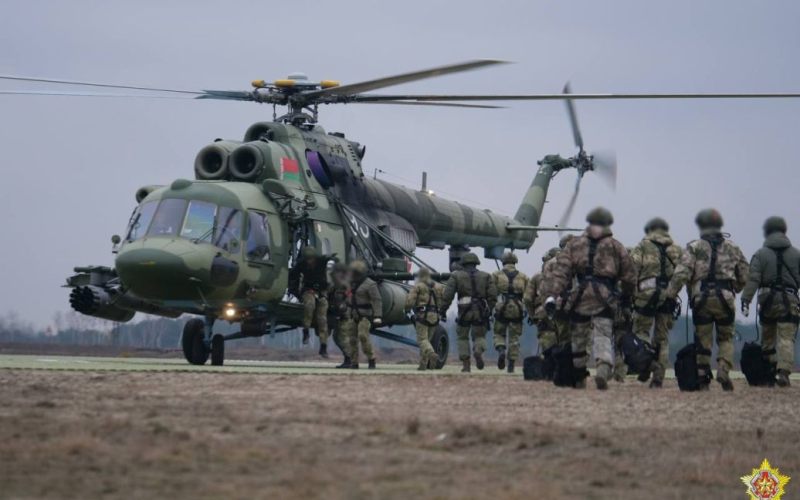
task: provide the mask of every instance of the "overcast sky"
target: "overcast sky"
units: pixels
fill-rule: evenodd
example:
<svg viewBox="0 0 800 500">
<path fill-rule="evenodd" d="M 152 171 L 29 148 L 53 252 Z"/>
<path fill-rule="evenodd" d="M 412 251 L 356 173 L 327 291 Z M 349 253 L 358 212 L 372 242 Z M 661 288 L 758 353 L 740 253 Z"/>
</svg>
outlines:
<svg viewBox="0 0 800 500">
<path fill-rule="evenodd" d="M 248 89 L 251 79 L 278 79 L 296 71 L 345 83 L 477 58 L 500 58 L 517 64 L 438 78 L 385 91 L 433 93 L 558 93 L 568 79 L 576 92 L 800 91 L 800 3 L 789 1 L 640 1 L 399 2 L 143 1 L 53 1 L 1 0 L 0 73 L 196 89 Z M 0 203 L 3 225 L 0 252 L 0 310 L 18 310 L 24 318 L 46 326 L 56 310 L 68 310 L 68 291 L 59 287 L 75 265 L 112 264 L 110 236 L 124 231 L 137 187 L 192 176 L 196 151 L 217 137 L 239 140 L 250 123 L 271 118 L 271 108 L 250 103 L 68 97 L 0 96 L 0 142 L 3 146 Z M 709 205 L 722 211 L 727 229 L 749 257 L 762 243 L 761 224 L 768 215 L 784 214 L 794 235 L 800 149 L 800 100 L 579 102 L 578 109 L 587 149 L 616 149 L 621 173 L 616 193 L 588 174 L 571 223 L 581 225 L 586 211 L 601 203 L 614 211 L 616 235 L 628 246 L 636 243 L 649 216 L 665 215 L 681 245 L 695 237 L 694 214 Z M 428 170 L 430 188 L 513 215 L 536 169 L 535 161 L 550 153 L 572 154 L 574 150 L 563 103 L 511 103 L 509 109 L 489 110 L 353 105 L 322 108 L 322 126 L 368 146 L 365 169 L 378 168 L 414 184 Z M 554 180 L 543 222 L 557 224 L 573 186 L 575 172 L 565 172 Z M 556 234 L 542 237 L 520 264 L 525 271 L 538 271 L 541 254 L 557 242 Z M 42 85 L 5 81 L 0 89 L 40 89 Z M 425 253 L 424 257 L 442 266 L 446 252 Z"/>
</svg>

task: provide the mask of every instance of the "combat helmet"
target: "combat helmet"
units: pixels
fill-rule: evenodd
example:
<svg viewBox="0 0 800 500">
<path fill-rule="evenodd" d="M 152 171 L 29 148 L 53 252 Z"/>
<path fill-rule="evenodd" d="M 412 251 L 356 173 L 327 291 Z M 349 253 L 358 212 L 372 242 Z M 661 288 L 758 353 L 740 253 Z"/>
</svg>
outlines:
<svg viewBox="0 0 800 500">
<path fill-rule="evenodd" d="M 318 253 L 315 247 L 311 246 L 306 246 L 302 248 L 301 253 L 301 258 L 304 259 L 312 259 L 318 257 Z"/>
<path fill-rule="evenodd" d="M 770 216 L 764 223 L 763 228 L 765 235 L 769 235 L 776 232 L 785 233 L 787 232 L 787 224 L 784 218 L 779 216 Z"/>
<path fill-rule="evenodd" d="M 571 241 L 576 237 L 572 234 L 568 234 L 564 236 L 563 236 L 559 242 L 559 247 L 560 249 L 564 249 L 570 241 Z"/>
<path fill-rule="evenodd" d="M 480 265 L 480 260 L 476 254 L 472 252 L 468 252 L 461 256 L 460 261 L 461 266 L 473 265 L 477 266 Z"/>
<path fill-rule="evenodd" d="M 543 255 L 542 260 L 544 262 L 546 262 L 557 256 L 560 253 L 561 249 L 560 247 L 554 247 L 550 249 Z"/>
<path fill-rule="evenodd" d="M 514 253 L 510 252 L 505 252 L 501 258 L 501 260 L 502 264 L 506 265 L 507 264 L 517 264 L 518 262 L 518 258 Z"/>
<path fill-rule="evenodd" d="M 720 213 L 716 209 L 710 208 L 699 211 L 696 217 L 695 222 L 699 229 L 719 229 L 723 227 L 723 219 Z"/>
<path fill-rule="evenodd" d="M 350 263 L 349 268 L 352 274 L 356 281 L 363 281 L 367 276 L 369 270 L 366 262 L 362 260 L 356 260 Z"/>
<path fill-rule="evenodd" d="M 590 224 L 595 225 L 606 227 L 612 225 L 614 221 L 613 216 L 610 211 L 603 207 L 597 207 L 588 213 L 586 218 L 586 222 Z"/>
<path fill-rule="evenodd" d="M 431 274 L 430 269 L 429 269 L 425 267 L 421 267 L 417 275 L 420 281 L 428 280 L 431 278 Z"/>
<path fill-rule="evenodd" d="M 648 221 L 644 228 L 645 235 L 657 230 L 669 231 L 669 225 L 666 220 L 660 217 L 655 217 Z"/>
</svg>

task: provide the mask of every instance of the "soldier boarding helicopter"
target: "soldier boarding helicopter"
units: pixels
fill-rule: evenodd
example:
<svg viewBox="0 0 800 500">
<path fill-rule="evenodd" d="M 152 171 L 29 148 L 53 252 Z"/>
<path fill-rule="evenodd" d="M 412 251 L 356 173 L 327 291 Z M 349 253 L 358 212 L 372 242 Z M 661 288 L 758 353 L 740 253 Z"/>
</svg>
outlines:
<svg viewBox="0 0 800 500">
<path fill-rule="evenodd" d="M 530 249 L 540 231 L 565 230 L 584 173 L 595 171 L 614 181 L 617 167 L 613 155 L 586 154 L 572 102 L 581 99 L 768 98 L 800 96 L 796 94 L 572 94 L 567 86 L 563 94 L 503 95 L 379 95 L 366 92 L 413 81 L 503 63 L 495 60 L 479 60 L 341 86 L 333 80 L 312 81 L 300 73 L 272 82 L 255 80 L 252 91 L 188 90 L 118 85 L 0 74 L 0 79 L 96 87 L 142 92 L 148 95 L 68 91 L 0 91 L 0 94 L 76 96 L 165 97 L 246 101 L 273 105 L 273 121 L 252 124 L 241 140 L 218 140 L 200 150 L 195 161 L 195 180 L 179 179 L 166 186 L 146 186 L 136 190 L 136 204 L 123 237 L 113 236 L 114 267 L 78 267 L 68 281 L 71 305 L 79 313 L 124 323 L 140 312 L 174 318 L 187 314 L 201 316 L 185 324 L 183 339 L 184 356 L 191 364 L 223 364 L 225 341 L 292 330 L 301 324 L 302 306 L 287 295 L 289 273 L 303 246 L 312 246 L 320 253 L 346 260 L 365 259 L 379 287 L 384 311 L 382 322 L 385 327 L 411 323 L 403 310 L 412 277 L 407 262 L 431 268 L 415 255 L 416 248 L 449 249 L 451 264 L 471 247 L 482 247 L 487 258 L 498 258 L 507 249 Z M 567 159 L 554 154 L 543 159 L 513 218 L 436 197 L 428 189 L 415 190 L 364 175 L 363 165 L 366 147 L 337 132 L 328 133 L 317 123 L 320 104 L 359 103 L 496 108 L 472 101 L 562 100 L 566 101 L 578 154 Z M 565 169 L 577 169 L 578 176 L 574 194 L 560 226 L 539 226 L 551 179 Z M 432 342 L 443 366 L 449 349 L 447 333 L 440 325 Z M 217 318 L 241 324 L 241 331 L 224 336 L 212 332 Z M 416 341 L 376 328 L 372 334 L 414 346 Z M 287 113 L 278 117 L 276 106 L 287 106 Z"/>
</svg>

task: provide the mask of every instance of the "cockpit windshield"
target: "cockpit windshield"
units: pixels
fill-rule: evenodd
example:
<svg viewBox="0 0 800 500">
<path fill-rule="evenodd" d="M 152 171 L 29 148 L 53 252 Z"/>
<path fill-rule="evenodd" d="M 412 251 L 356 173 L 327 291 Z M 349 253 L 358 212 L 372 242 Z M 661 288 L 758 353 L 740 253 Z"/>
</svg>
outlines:
<svg viewBox="0 0 800 500">
<path fill-rule="evenodd" d="M 133 241 L 140 238 L 145 235 L 158 205 L 158 201 L 151 201 L 143 204 L 135 209 L 131 217 L 126 235 L 126 241 Z"/>
</svg>

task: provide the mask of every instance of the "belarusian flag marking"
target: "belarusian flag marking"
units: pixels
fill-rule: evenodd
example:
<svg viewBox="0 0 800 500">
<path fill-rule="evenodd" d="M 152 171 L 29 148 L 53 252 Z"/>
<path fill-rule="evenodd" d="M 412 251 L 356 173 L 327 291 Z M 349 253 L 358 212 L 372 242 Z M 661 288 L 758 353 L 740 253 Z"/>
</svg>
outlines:
<svg viewBox="0 0 800 500">
<path fill-rule="evenodd" d="M 299 167 L 298 162 L 289 158 L 281 158 L 281 180 L 292 180 L 296 182 L 300 182 L 300 178 Z"/>
</svg>

